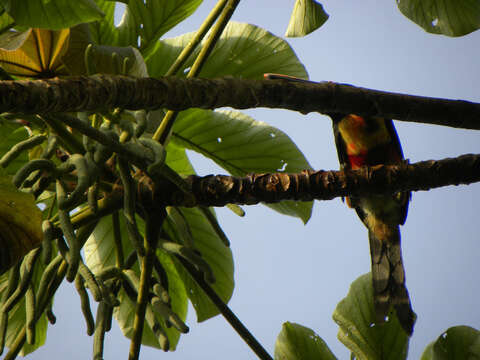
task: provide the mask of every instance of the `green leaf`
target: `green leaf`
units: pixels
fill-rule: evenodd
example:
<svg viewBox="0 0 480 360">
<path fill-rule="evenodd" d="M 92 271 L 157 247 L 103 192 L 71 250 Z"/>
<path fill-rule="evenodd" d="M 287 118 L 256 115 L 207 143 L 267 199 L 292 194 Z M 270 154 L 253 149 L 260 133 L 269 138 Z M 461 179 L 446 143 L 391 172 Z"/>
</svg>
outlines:
<svg viewBox="0 0 480 360">
<path fill-rule="evenodd" d="M 98 273 L 103 269 L 110 266 L 115 266 L 115 250 L 113 238 L 113 225 L 110 217 L 104 217 L 99 223 L 92 234 L 87 241 L 84 247 L 86 263 L 94 273 Z M 187 296 L 182 280 L 178 274 L 170 256 L 158 250 L 157 255 L 167 274 L 169 287 L 168 291 L 171 298 L 171 303 L 173 311 L 185 322 L 187 311 Z M 114 309 L 114 315 L 123 333 L 127 337 L 131 337 L 133 332 L 133 322 L 135 311 L 135 305 L 122 290 L 119 295 L 120 305 Z M 158 348 L 160 348 L 159 343 L 152 330 L 149 324 L 145 323 L 142 340 L 142 344 Z M 170 349 L 174 350 L 179 340 L 180 334 L 174 327 L 166 328 L 165 324 L 160 317 L 156 315 L 157 320 L 163 325 L 169 339 L 170 345 Z M 122 216 L 120 216 L 120 228 L 122 236 L 122 245 L 125 256 L 129 254 L 133 251 L 133 247 L 126 235 L 127 233 L 126 227 Z M 144 233 L 144 222 L 139 218 L 137 218 L 140 232 Z M 140 275 L 138 265 L 136 264 L 133 269 L 139 278 Z"/>
<path fill-rule="evenodd" d="M 180 113 L 174 125 L 172 139 L 177 144 L 200 153 L 214 161 L 234 176 L 243 176 L 248 173 L 285 172 L 298 172 L 304 169 L 311 169 L 310 165 L 296 145 L 286 134 L 274 127 L 262 122 L 256 121 L 244 114 L 236 111 L 212 111 L 195 109 L 186 111 Z M 280 204 L 270 205 L 274 209 L 288 215 L 300 217 L 306 223 L 311 215 L 312 202 L 284 202 Z"/>
<path fill-rule="evenodd" d="M 276 340 L 274 358 L 276 360 L 302 360 L 306 359 L 329 360 L 337 359 L 323 340 L 311 329 L 295 323 L 285 322 L 282 327 L 282 329 Z"/>
<path fill-rule="evenodd" d="M 139 31 L 142 41 L 140 46 L 144 47 L 157 40 L 165 33 L 179 23 L 192 14 L 202 2 L 202 0 L 150 0 L 146 1 L 142 0 L 130 0 L 128 4 L 127 11 L 131 13 L 135 21 L 138 26 L 143 25 Z"/>
<path fill-rule="evenodd" d="M 369 273 L 361 276 L 352 283 L 349 291 L 346 297 L 339 302 L 333 314 L 333 319 L 340 327 L 338 335 L 339 340 L 348 348 L 350 349 L 357 359 L 380 360 L 395 360 L 406 359 L 408 351 L 409 338 L 403 330 L 394 312 L 390 313 L 387 321 L 383 324 L 375 324 L 375 316 L 373 298 L 373 290 L 371 274 Z"/>
<path fill-rule="evenodd" d="M 194 247 L 201 253 L 202 257 L 210 266 L 214 274 L 216 281 L 211 286 L 225 303 L 227 304 L 232 295 L 234 287 L 234 281 L 233 276 L 234 270 L 233 259 L 231 249 L 225 246 L 215 231 L 200 210 L 196 208 L 179 208 L 183 214 L 192 234 L 194 241 Z M 178 261 L 174 261 L 178 272 L 182 279 L 187 290 L 187 294 L 196 311 L 198 321 L 201 322 L 217 315 L 219 311 Z M 171 238 L 177 242 L 182 243 L 177 234 L 171 228 L 165 227 L 165 229 Z"/>
<path fill-rule="evenodd" d="M 166 163 L 168 165 L 178 173 L 181 175 L 189 175 L 196 174 L 187 156 L 184 148 L 176 145 L 171 141 L 166 148 L 167 152 Z"/>
<path fill-rule="evenodd" d="M 12 122 L 6 119 L 0 118 L 0 158 L 12 148 L 15 144 L 28 138 L 28 133 L 25 127 L 20 124 Z M 19 156 L 10 163 L 5 169 L 7 174 L 14 175 L 28 160 L 28 156 L 27 152 L 22 152 Z"/>
<path fill-rule="evenodd" d="M 480 2 L 477 0 L 397 0 L 397 4 L 400 11 L 408 18 L 420 26 L 426 31 L 430 33 L 447 35 L 448 36 L 462 36 L 470 33 L 480 28 Z"/>
<path fill-rule="evenodd" d="M 101 10 L 105 13 L 105 17 L 89 24 L 92 37 L 95 43 L 101 45 L 117 46 L 122 47 L 130 46 L 137 47 L 138 45 L 138 40 L 137 25 L 134 20 L 129 11 L 125 11 L 118 27 L 115 26 L 115 2 L 106 0 L 97 0 L 97 4 Z"/>
<path fill-rule="evenodd" d="M 285 34 L 286 37 L 302 37 L 314 31 L 323 25 L 328 20 L 329 16 L 324 10 L 321 4 L 314 0 L 296 0 L 291 16 L 288 27 Z"/>
<path fill-rule="evenodd" d="M 58 30 L 71 27 L 81 23 L 86 23 L 100 19 L 104 15 L 93 0 L 78 0 L 74 1 L 68 0 L 0 0 L 0 3 L 9 15 L 14 19 L 17 26 L 22 26 L 38 28 L 44 28 L 54 30 Z"/>
<path fill-rule="evenodd" d="M 25 255 L 33 249 L 39 246 L 43 239 L 43 235 L 41 227 L 42 219 L 42 214 L 40 209 L 36 206 L 35 199 L 32 194 L 26 193 L 19 190 L 12 184 L 10 176 L 0 176 L 0 236 L 2 248 L 2 260 L 0 270 L 0 274 L 7 270 Z"/>
<path fill-rule="evenodd" d="M 229 22 L 199 75 L 199 77 L 210 78 L 228 75 L 243 78 L 253 78 L 262 79 L 264 73 L 279 73 L 304 78 L 308 77 L 305 69 L 288 43 L 284 40 L 261 28 L 248 24 L 231 21 Z M 193 37 L 195 33 L 188 33 L 177 37 L 159 41 L 152 50 L 146 56 L 146 62 L 150 76 L 155 77 L 163 76 L 182 50 Z M 186 69 L 191 67 L 199 51 L 200 46 L 191 56 L 178 73 L 185 73 Z"/>
<path fill-rule="evenodd" d="M 104 0 L 97 0 L 98 6 L 105 12 L 106 17 L 92 25 L 92 31 L 95 40 L 100 44 L 109 45 L 138 47 L 138 39 L 140 36 L 140 47 L 143 49 L 150 47 L 165 33 L 179 23 L 192 14 L 202 2 L 202 0 L 132 0 L 128 1 L 127 6 L 123 14 L 119 26 L 115 28 L 114 21 L 114 13 L 115 5 L 113 2 Z"/>
<path fill-rule="evenodd" d="M 263 74 L 267 72 L 281 73 L 293 76 L 307 77 L 305 69 L 289 45 L 282 39 L 264 30 L 253 25 L 234 22 L 230 22 L 221 36 L 213 52 L 199 76 L 204 77 L 217 77 L 227 75 L 232 75 L 245 78 L 263 78 Z M 146 56 L 146 63 L 150 76 L 158 77 L 163 75 L 183 49 L 193 37 L 195 33 L 190 33 L 175 38 L 159 41 L 151 52 Z M 286 153 L 283 157 L 275 156 L 268 168 L 261 168 L 253 163 L 257 161 L 250 153 L 243 163 L 229 165 L 221 158 L 222 154 L 218 152 L 212 159 L 235 175 L 243 175 L 247 172 L 251 172 L 253 168 L 260 169 L 264 172 L 280 170 L 288 161 L 289 166 L 287 171 L 294 171 L 294 159 L 288 158 Z M 281 204 L 268 205 L 281 213 L 299 217 L 305 222 L 310 218 L 312 204 L 308 203 L 282 202 Z M 177 123 L 185 116 L 193 120 L 197 123 L 198 119 L 192 119 L 198 115 L 202 122 L 209 122 L 213 117 L 224 118 L 223 122 L 231 121 L 231 116 L 216 112 L 197 110 L 193 110 L 185 114 L 180 113 Z M 218 138 L 223 138 L 223 133 L 211 137 L 211 146 L 218 147 Z M 183 67 L 183 72 L 193 64 L 193 60 L 198 53 L 198 49 Z M 176 143 L 198 151 L 193 142 L 191 147 L 184 144 L 191 139 L 187 139 Z M 299 152 L 298 148 L 292 143 L 293 158 L 297 156 Z M 305 164 L 297 167 L 298 170 L 309 168 L 308 164 L 301 154 Z M 275 134 L 276 129 L 272 127 L 274 132 L 265 131 L 264 135 Z M 199 151 L 206 155 L 212 152 L 208 148 L 206 152 Z M 234 167 L 240 165 L 239 171 L 233 172 Z M 251 164 L 242 169 L 247 161 Z M 240 117 L 249 118 L 244 115 L 237 115 Z M 242 140 L 250 140 L 244 136 Z M 236 111 L 231 114 L 241 114 Z M 224 143 L 219 146 L 224 148 Z M 222 131 L 226 130 L 224 125 Z M 215 135 L 214 131 L 209 133 Z"/>
<path fill-rule="evenodd" d="M 463 359 L 476 360 L 480 359 L 480 331 L 468 326 L 456 326 L 450 328 L 445 332 L 439 336 L 437 340 L 429 344 L 422 355 L 421 360 L 448 360 Z"/>
<path fill-rule="evenodd" d="M 6 346 L 11 347 L 15 341 L 18 335 L 25 325 L 26 323 L 25 300 L 24 296 L 11 310 L 8 315 L 8 326 L 6 336 Z M 40 317 L 36 324 L 35 331 L 35 343 L 31 345 L 26 343 L 22 348 L 19 355 L 24 356 L 34 351 L 45 344 L 46 339 L 48 323 L 44 312 Z M 45 269 L 45 265 L 41 261 L 37 261 L 36 263 L 34 272 L 32 278 L 32 282 L 35 287 L 35 293 L 37 292 L 40 279 Z M 0 298 L 2 297 L 8 286 L 8 279 L 11 269 L 0 276 Z"/>
<path fill-rule="evenodd" d="M 216 283 L 212 286 L 224 302 L 228 302 L 233 292 L 234 285 L 233 274 L 234 269 L 233 258 L 230 248 L 225 247 L 222 241 L 200 210 L 180 208 L 192 234 L 195 248 L 200 252 L 212 269 L 216 279 Z M 187 289 L 187 293 L 196 311 L 198 321 L 203 321 L 218 314 L 218 310 L 214 305 L 205 295 L 196 283 L 177 261 L 175 263 Z M 167 154 L 166 163 L 181 175 L 188 175 L 196 173 L 189 161 L 184 148 L 177 146 L 174 142 L 170 142 L 167 147 Z M 180 243 L 182 239 L 177 239 L 177 231 L 166 231 Z M 209 211 L 214 212 L 210 207 Z"/>
<path fill-rule="evenodd" d="M 15 24 L 14 20 L 7 12 L 3 12 L 0 16 L 0 34 L 15 26 Z"/>
<path fill-rule="evenodd" d="M 146 67 L 141 54 L 136 48 L 128 46 L 129 47 L 118 47 L 102 45 L 94 45 L 92 49 L 93 53 L 92 59 L 96 72 L 96 73 L 109 74 L 118 74 L 128 75 L 138 77 L 147 77 L 148 75 Z M 123 63 L 128 57 L 128 65 L 125 74 L 122 72 Z M 117 58 L 113 57 L 116 53 Z"/>
</svg>

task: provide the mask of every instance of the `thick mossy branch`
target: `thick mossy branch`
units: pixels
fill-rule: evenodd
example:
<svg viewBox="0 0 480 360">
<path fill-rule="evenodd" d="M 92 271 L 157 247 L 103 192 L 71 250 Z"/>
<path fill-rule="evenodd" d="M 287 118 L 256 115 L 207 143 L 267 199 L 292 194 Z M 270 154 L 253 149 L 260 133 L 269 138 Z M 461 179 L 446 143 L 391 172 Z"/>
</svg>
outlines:
<svg viewBox="0 0 480 360">
<path fill-rule="evenodd" d="M 203 206 L 224 206 L 229 203 L 251 205 L 261 203 L 273 203 L 285 200 L 307 201 L 316 200 L 330 200 L 337 197 L 372 194 L 393 193 L 400 191 L 423 191 L 444 186 L 466 184 L 480 182 L 480 155 L 467 154 L 456 158 L 424 161 L 416 163 L 386 166 L 382 165 L 351 171 L 317 171 L 307 170 L 300 173 L 289 174 L 285 173 L 253 174 L 243 177 L 238 177 L 223 175 L 209 175 L 203 177 L 192 175 L 184 179 L 191 185 L 194 199 L 186 198 L 183 192 L 167 181 L 157 181 L 153 187 L 144 187 L 139 196 L 144 199 L 169 206 L 182 206 L 186 207 Z M 120 186 L 106 198 L 99 201 L 99 209 L 95 215 L 89 208 L 73 216 L 72 221 L 75 228 L 87 224 L 101 216 L 107 215 L 121 208 L 123 201 L 123 192 Z"/>
<path fill-rule="evenodd" d="M 437 161 L 432 160 L 419 162 L 414 164 L 404 164 L 392 166 L 381 165 L 354 171 L 314 171 L 308 170 L 294 174 L 281 173 L 261 174 L 252 174 L 242 178 L 222 175 L 196 176 L 189 176 L 186 180 L 191 183 L 196 203 L 184 203 L 180 192 L 166 185 L 154 193 L 156 200 L 171 205 L 194 206 L 198 205 L 209 206 L 224 206 L 229 203 L 252 205 L 260 202 L 273 203 L 285 200 L 307 201 L 312 200 L 328 200 L 338 197 L 353 195 L 392 193 L 399 191 L 418 191 L 451 185 L 468 184 L 480 181 L 480 155 L 473 155 L 469 154 L 454 158 L 449 158 Z"/>
<path fill-rule="evenodd" d="M 381 116 L 398 120 L 435 124 L 468 129 L 480 129 L 480 104 L 466 101 L 441 99 L 385 92 L 330 82 L 312 83 L 305 83 L 276 80 L 250 80 L 230 78 L 213 79 L 185 78 L 163 78 L 159 79 L 104 75 L 96 75 L 88 77 L 74 77 L 58 79 L 10 81 L 0 81 L 0 112 L 7 112 L 33 114 L 84 111 L 101 111 L 115 108 L 132 109 L 150 109 L 165 108 L 171 110 L 184 110 L 190 108 L 214 109 L 221 107 L 232 107 L 238 109 L 261 107 L 290 109 L 304 113 L 314 112 L 327 113 L 353 113 L 361 115 Z"/>
</svg>

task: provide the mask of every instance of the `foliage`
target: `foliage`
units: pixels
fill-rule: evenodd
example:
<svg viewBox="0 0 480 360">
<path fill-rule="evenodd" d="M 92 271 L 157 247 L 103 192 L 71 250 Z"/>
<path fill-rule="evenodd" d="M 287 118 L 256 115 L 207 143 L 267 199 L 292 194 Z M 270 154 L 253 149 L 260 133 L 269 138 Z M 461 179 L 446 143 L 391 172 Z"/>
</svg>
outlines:
<svg viewBox="0 0 480 360">
<path fill-rule="evenodd" d="M 470 33 L 480 28 L 480 2 L 473 0 L 397 0 L 398 7 L 403 14 L 411 20 L 421 26 L 425 31 L 436 34 L 441 34 L 449 36 L 462 36 Z"/>
<path fill-rule="evenodd" d="M 114 317 L 137 355 L 141 344 L 174 351 L 182 334 L 189 331 L 185 323 L 188 301 L 192 303 L 200 322 L 218 314 L 232 296 L 234 285 L 233 255 L 213 209 L 170 207 L 152 203 L 142 196 L 160 191 L 154 187 L 161 180 L 174 182 L 183 193 L 190 191 L 181 177 L 195 172 L 186 154 L 186 149 L 196 151 L 235 176 L 276 171 L 295 172 L 310 168 L 308 161 L 288 135 L 269 125 L 236 111 L 212 111 L 193 109 L 172 115 L 162 109 L 153 111 L 110 109 L 101 113 L 51 114 L 33 116 L 2 114 L 0 118 L 1 193 L 0 214 L 2 249 L 0 287 L 0 352 L 5 345 L 11 349 L 7 359 L 34 351 L 46 341 L 47 320 L 54 322 L 51 308 L 55 292 L 62 280 L 74 281 L 80 297 L 89 335 L 94 335 L 94 357 L 102 357 L 104 337 Z M 260 79 L 265 72 L 278 73 L 305 78 L 308 74 L 292 49 L 284 40 L 254 25 L 228 21 L 228 13 L 238 1 L 219 1 L 218 28 L 206 21 L 211 34 L 191 33 L 168 39 L 161 36 L 195 12 L 201 0 L 129 0 L 119 26 L 114 25 L 115 2 L 106 0 L 60 0 L 24 1 L 1 0 L 0 62 L 3 79 L 41 78 L 108 73 L 140 77 L 183 76 L 193 68 L 199 69 L 196 75 L 208 78 L 226 76 Z M 405 359 L 409 340 L 393 314 L 384 325 L 373 322 L 373 292 L 369 274 L 354 281 L 346 298 L 338 304 L 332 318 L 340 325 L 339 338 L 358 359 Z M 454 5 L 447 1 L 439 8 L 434 0 L 422 3 L 404 0 L 396 2 L 403 13 L 428 31 L 453 36 L 464 35 L 478 28 L 479 3 L 465 0 Z M 292 323 L 285 323 L 275 345 L 275 359 L 335 358 L 321 338 L 308 328 Z M 451 358 L 468 355 L 479 356 L 478 330 L 457 326 L 448 330 L 425 350 L 424 359 Z M 287 32 L 287 36 L 303 36 L 320 27 L 329 18 L 320 3 L 313 1 L 296 1 Z M 276 211 L 308 222 L 313 203 L 285 202 L 269 206 Z M 89 306 L 90 297 L 99 303 L 95 324 Z M 120 205 L 109 202 L 116 194 L 121 187 Z M 212 43 L 216 45 L 205 64 L 205 52 Z M 163 131 L 167 141 L 160 141 L 156 133 Z M 212 288 L 219 300 L 207 293 Z"/>
</svg>

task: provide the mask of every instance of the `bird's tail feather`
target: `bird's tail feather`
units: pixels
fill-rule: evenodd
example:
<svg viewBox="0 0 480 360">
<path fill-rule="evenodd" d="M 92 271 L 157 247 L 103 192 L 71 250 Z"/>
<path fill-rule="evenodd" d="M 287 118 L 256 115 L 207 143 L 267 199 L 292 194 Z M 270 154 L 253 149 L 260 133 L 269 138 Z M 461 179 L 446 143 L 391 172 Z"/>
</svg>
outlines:
<svg viewBox="0 0 480 360">
<path fill-rule="evenodd" d="M 395 309 L 402 328 L 406 331 L 408 335 L 412 335 L 415 319 L 416 317 L 412 309 L 409 297 L 408 291 L 405 285 L 405 275 L 401 253 L 401 247 L 399 226 L 395 226 L 377 223 L 374 230 L 370 229 L 369 234 L 370 247 L 372 267 L 372 277 L 374 293 L 374 300 L 377 322 L 381 323 L 385 321 L 392 305 Z"/>
</svg>

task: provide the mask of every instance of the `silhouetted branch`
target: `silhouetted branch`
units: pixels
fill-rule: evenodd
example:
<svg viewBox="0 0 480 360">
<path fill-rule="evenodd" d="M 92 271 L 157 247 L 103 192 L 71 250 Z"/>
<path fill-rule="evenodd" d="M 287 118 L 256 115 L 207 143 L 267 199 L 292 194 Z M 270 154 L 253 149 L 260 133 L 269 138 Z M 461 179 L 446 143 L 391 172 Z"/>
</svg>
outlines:
<svg viewBox="0 0 480 360">
<path fill-rule="evenodd" d="M 197 201 L 196 205 L 215 206 L 223 206 L 229 203 L 252 205 L 260 202 L 273 203 L 285 200 L 307 201 L 312 200 L 328 200 L 338 197 L 353 195 L 392 193 L 399 191 L 418 191 L 451 185 L 468 184 L 480 181 L 480 155 L 464 155 L 457 158 L 449 158 L 437 161 L 424 161 L 413 164 L 405 164 L 394 166 L 386 166 L 366 167 L 356 171 L 314 171 L 308 170 L 295 174 L 280 173 L 264 174 L 252 174 L 242 178 L 229 176 L 213 175 L 203 177 L 193 176 L 188 177 L 187 181 L 192 183 L 192 189 Z M 175 196 L 171 196 L 169 191 L 163 188 L 161 192 L 155 193 L 167 203 L 171 203 L 181 198 L 179 192 L 174 190 Z"/>
<path fill-rule="evenodd" d="M 192 175 L 185 179 L 191 184 L 194 200 L 166 180 L 158 180 L 152 188 L 143 187 L 143 191 L 148 193 L 139 194 L 139 198 L 144 198 L 168 205 L 191 207 L 196 206 L 224 206 L 229 203 L 252 205 L 262 202 L 271 203 L 287 200 L 305 201 L 318 200 L 330 200 L 337 197 L 356 195 L 391 193 L 402 191 L 425 191 L 435 188 L 452 185 L 468 184 L 480 181 L 480 155 L 467 154 L 456 158 L 449 158 L 437 161 L 431 160 L 416 163 L 386 166 L 382 165 L 351 171 L 316 171 L 308 170 L 293 174 L 282 173 L 260 174 L 251 174 L 244 177 L 238 177 L 223 175 L 209 175 L 203 177 Z M 116 187 L 114 192 L 109 194 L 107 198 L 100 201 L 98 211 L 94 215 L 89 209 L 71 219 L 76 228 L 121 208 L 123 196 L 121 187 Z"/>
<path fill-rule="evenodd" d="M 190 108 L 213 109 L 226 106 L 240 109 L 260 107 L 289 109 L 306 113 L 310 112 L 331 113 L 337 112 L 364 115 L 373 115 L 405 121 L 435 124 L 468 129 L 480 129 L 480 104 L 466 101 L 441 99 L 385 92 L 330 82 L 323 82 L 314 84 L 276 80 L 250 80 L 230 78 L 213 79 L 185 78 L 164 78 L 158 79 L 103 75 L 95 75 L 88 77 L 74 77 L 59 79 L 12 81 L 0 81 L 0 112 L 27 113 L 49 113 L 81 111 L 99 111 L 118 107 L 128 109 L 147 109 L 166 108 L 172 110 L 184 110 Z"/>
</svg>

